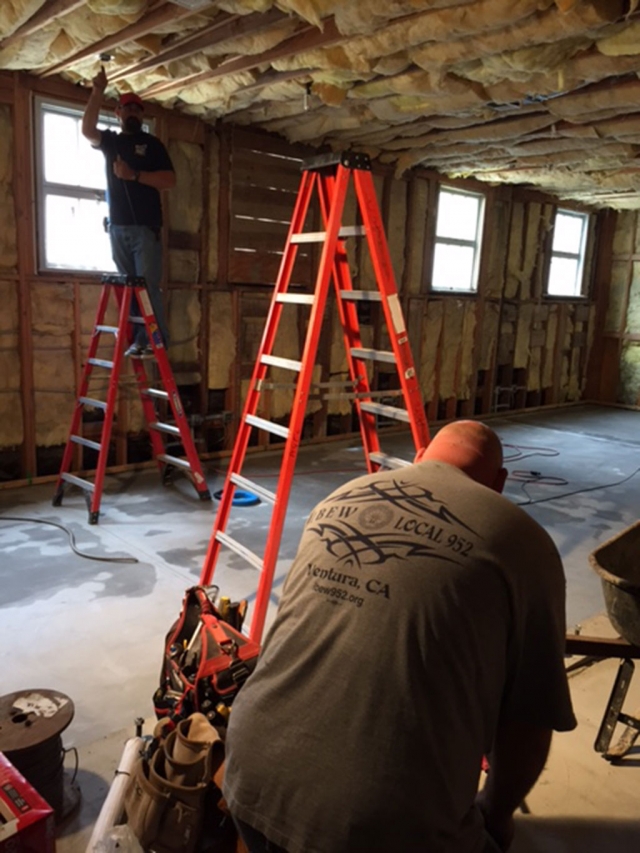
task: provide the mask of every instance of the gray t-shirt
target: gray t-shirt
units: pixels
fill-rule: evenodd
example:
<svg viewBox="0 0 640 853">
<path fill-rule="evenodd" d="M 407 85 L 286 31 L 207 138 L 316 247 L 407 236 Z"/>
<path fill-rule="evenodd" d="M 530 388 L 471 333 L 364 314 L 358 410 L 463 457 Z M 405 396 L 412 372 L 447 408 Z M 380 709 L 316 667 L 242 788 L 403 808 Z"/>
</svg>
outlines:
<svg viewBox="0 0 640 853">
<path fill-rule="evenodd" d="M 233 814 L 291 853 L 427 853 L 475 853 L 483 848 L 482 818 L 474 805 L 482 757 L 489 752 L 500 715 L 560 731 L 575 727 L 563 661 L 565 626 L 565 582 L 559 554 L 547 533 L 522 510 L 450 465 L 429 461 L 398 470 L 367 475 L 342 486 L 312 510 L 258 665 L 233 705 L 228 734 L 224 793 Z"/>
</svg>

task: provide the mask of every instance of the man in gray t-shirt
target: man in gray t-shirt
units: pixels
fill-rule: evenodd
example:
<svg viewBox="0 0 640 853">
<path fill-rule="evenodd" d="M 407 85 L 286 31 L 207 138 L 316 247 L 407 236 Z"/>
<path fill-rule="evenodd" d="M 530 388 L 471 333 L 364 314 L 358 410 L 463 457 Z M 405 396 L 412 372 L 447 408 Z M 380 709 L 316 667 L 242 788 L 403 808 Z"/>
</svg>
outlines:
<svg viewBox="0 0 640 853">
<path fill-rule="evenodd" d="M 233 705 L 228 734 L 224 794 L 251 852 L 282 849 L 290 853 L 473 853 L 507 849 L 513 837 L 513 812 L 536 781 L 545 764 L 553 730 L 571 730 L 575 725 L 563 662 L 565 627 L 565 582 L 559 554 L 547 533 L 525 513 L 500 495 L 506 476 L 499 439 L 487 426 L 463 420 L 443 428 L 411 467 L 365 475 L 339 488 L 311 511 L 258 665 Z M 477 795 L 482 757 L 490 756 L 490 769 L 482 791 Z"/>
</svg>

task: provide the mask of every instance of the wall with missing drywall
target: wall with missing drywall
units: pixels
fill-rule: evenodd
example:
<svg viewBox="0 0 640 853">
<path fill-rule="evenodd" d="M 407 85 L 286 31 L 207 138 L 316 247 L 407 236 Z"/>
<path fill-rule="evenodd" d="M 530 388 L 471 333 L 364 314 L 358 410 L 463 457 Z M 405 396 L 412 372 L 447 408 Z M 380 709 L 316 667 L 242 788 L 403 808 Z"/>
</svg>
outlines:
<svg viewBox="0 0 640 853">
<path fill-rule="evenodd" d="M 594 298 L 553 300 L 543 294 L 556 200 L 515 187 L 491 187 L 458 181 L 454 184 L 486 193 L 485 223 L 478 291 L 470 295 L 436 293 L 430 289 L 437 193 L 442 177 L 417 169 L 397 179 L 391 167 L 374 164 L 374 181 L 429 421 L 480 415 L 581 399 L 584 392 L 589 354 L 596 330 Z M 299 184 L 301 161 L 314 151 L 262 133 L 230 127 L 217 131 L 198 120 L 155 109 L 156 131 L 170 151 L 177 174 L 177 188 L 165 196 L 165 298 L 171 337 L 170 358 L 200 453 L 226 453 L 232 445 L 259 346 Z M 29 148 L 30 96 L 38 91 L 80 101 L 77 88 L 18 75 L 0 74 L 0 296 L 3 306 L 0 325 L 0 461 L 4 479 L 19 480 L 57 473 L 100 292 L 99 279 L 89 275 L 39 274 L 36 266 Z M 302 438 L 316 440 L 357 433 L 357 424 L 352 414 L 344 342 L 334 302 L 326 308 L 313 381 L 333 388 L 313 388 Z M 109 464 L 117 467 L 147 460 L 150 454 L 142 412 L 128 368 L 121 385 L 114 445 Z M 289 372 L 273 369 L 259 414 L 285 424 L 294 398 Z M 309 308 L 288 304 L 275 354 L 295 359 L 301 356 Z M 357 287 L 375 288 L 374 270 L 363 240 L 347 238 L 349 271 Z M 389 345 L 380 305 L 359 307 L 363 344 L 382 350 Z M 292 279 L 298 290 L 313 288 L 320 248 L 307 243 L 300 248 Z M 399 391 L 396 372 L 381 364 L 368 368 L 372 387 L 392 402 Z M 610 315 L 635 321 L 620 290 L 620 260 L 611 279 Z M 83 430 L 86 437 L 99 437 L 101 412 L 86 411 Z M 355 195 L 349 189 L 344 224 L 357 222 Z M 630 346 L 622 355 L 623 375 L 633 375 L 635 350 Z M 312 204 L 306 225 L 307 230 L 321 229 L 320 211 Z M 89 450 L 74 461 L 75 469 L 89 468 L 96 461 Z M 597 242 L 590 241 L 586 278 L 590 279 Z M 266 448 L 270 437 L 260 432 L 254 442 Z M 108 358 L 108 340 L 98 354 Z"/>
<path fill-rule="evenodd" d="M 603 382 L 610 390 L 610 394 L 617 402 L 640 407 L 640 218 L 637 211 L 623 211 L 618 214 L 612 249 L 612 259 L 608 300 L 604 329 L 605 360 Z"/>
</svg>

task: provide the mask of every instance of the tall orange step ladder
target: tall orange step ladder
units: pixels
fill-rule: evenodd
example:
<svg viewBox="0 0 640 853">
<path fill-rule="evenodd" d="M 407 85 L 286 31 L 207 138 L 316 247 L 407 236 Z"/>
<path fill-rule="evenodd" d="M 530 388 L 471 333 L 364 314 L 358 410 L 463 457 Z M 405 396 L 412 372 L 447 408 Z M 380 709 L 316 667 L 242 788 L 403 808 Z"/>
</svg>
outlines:
<svg viewBox="0 0 640 853">
<path fill-rule="evenodd" d="M 333 281 L 347 357 L 352 399 L 357 413 L 368 472 L 410 464 L 382 452 L 378 434 L 378 417 L 409 423 L 416 450 L 429 444 L 429 432 L 373 182 L 369 157 L 361 154 L 347 153 L 318 156 L 305 163 L 276 284 L 208 549 L 200 578 L 200 585 L 209 586 L 222 545 L 232 550 L 261 572 L 248 637 L 260 644 L 308 399 L 331 279 Z M 257 555 L 225 532 L 231 511 L 236 486 L 274 505 L 263 557 Z M 278 435 L 286 440 L 276 492 L 272 492 L 241 475 L 252 428 Z M 290 418 L 287 427 L 257 416 L 262 393 L 268 389 L 267 374 L 269 367 L 283 368 L 297 374 Z M 273 352 L 284 304 L 310 305 L 310 313 L 301 361 L 274 356 Z M 358 301 L 381 302 L 391 344 L 390 352 L 363 347 L 357 308 Z M 349 269 L 345 239 L 363 235 L 368 245 L 377 284 L 375 291 L 354 289 Z M 323 243 L 313 294 L 288 290 L 299 245 L 312 242 Z M 397 368 L 405 409 L 376 401 L 381 395 L 370 388 L 366 364 L 373 362 L 393 363 Z M 352 180 L 363 225 L 341 227 L 346 195 Z M 325 232 L 303 232 L 314 190 L 317 196 Z"/>
<path fill-rule="evenodd" d="M 102 279 L 103 287 L 98 306 L 95 325 L 81 379 L 79 391 L 53 500 L 53 506 L 61 506 L 66 485 L 79 487 L 84 492 L 89 512 L 89 525 L 98 523 L 100 507 L 125 348 L 131 342 L 130 325 L 144 323 L 163 388 L 151 387 L 144 360 L 133 356 L 131 362 L 147 425 L 149 429 L 153 455 L 165 483 L 174 470 L 184 471 L 191 480 L 201 500 L 211 500 L 210 494 L 194 444 L 193 439 L 158 326 L 148 295 L 144 278 L 121 275 L 105 275 Z M 79 445 L 99 452 L 93 482 L 70 473 L 74 452 Z M 81 434 L 85 406 L 104 411 L 100 442 L 85 437 Z M 106 401 L 88 396 L 95 368 L 109 373 Z M 115 336 L 115 345 L 112 359 L 97 358 L 102 334 Z M 175 423 L 160 422 L 156 411 L 155 400 L 168 402 Z M 163 435 L 180 441 L 186 458 L 169 454 Z M 112 295 L 115 299 L 118 312 L 118 326 L 104 325 Z M 132 299 L 136 297 L 141 316 L 131 316 Z"/>
</svg>

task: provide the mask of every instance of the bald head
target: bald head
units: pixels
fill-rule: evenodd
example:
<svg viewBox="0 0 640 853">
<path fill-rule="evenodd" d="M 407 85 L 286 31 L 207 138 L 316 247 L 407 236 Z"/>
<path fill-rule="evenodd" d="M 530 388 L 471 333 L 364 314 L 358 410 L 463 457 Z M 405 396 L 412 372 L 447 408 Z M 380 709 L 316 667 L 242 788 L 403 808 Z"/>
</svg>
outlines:
<svg viewBox="0 0 640 853">
<path fill-rule="evenodd" d="M 503 489 L 507 473 L 502 466 L 503 459 L 501 442 L 494 431 L 480 422 L 468 420 L 451 422 L 439 431 L 428 446 L 416 455 L 416 462 L 431 460 L 440 461 L 457 467 L 478 482 L 499 492 Z"/>
</svg>

